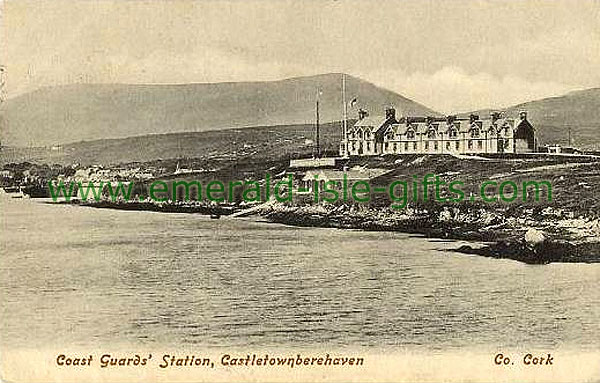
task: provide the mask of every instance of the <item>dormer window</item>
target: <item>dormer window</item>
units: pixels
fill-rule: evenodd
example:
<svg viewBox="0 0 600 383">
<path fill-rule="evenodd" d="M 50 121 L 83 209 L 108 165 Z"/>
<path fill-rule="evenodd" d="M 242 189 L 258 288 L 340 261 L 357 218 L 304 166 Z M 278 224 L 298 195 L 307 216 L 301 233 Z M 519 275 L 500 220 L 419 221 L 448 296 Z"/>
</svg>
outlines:
<svg viewBox="0 0 600 383">
<path fill-rule="evenodd" d="M 449 137 L 454 139 L 458 137 L 458 130 L 454 128 L 452 128 L 449 133 Z"/>
<path fill-rule="evenodd" d="M 430 139 L 434 139 L 436 138 L 436 134 L 435 130 L 431 129 L 428 133 L 428 138 Z"/>
<path fill-rule="evenodd" d="M 414 140 L 415 138 L 415 132 L 413 130 L 409 130 L 408 132 L 407 130 L 406 136 L 407 134 L 407 139 Z"/>
<path fill-rule="evenodd" d="M 475 138 L 480 136 L 480 131 L 478 127 L 473 127 L 471 130 L 471 137 Z"/>
</svg>

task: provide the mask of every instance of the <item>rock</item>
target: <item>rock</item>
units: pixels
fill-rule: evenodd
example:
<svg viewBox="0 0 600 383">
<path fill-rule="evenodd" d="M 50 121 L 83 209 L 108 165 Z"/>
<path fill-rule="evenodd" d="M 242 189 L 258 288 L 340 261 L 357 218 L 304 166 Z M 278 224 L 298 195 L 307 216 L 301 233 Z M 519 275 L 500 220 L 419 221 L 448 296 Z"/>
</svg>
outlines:
<svg viewBox="0 0 600 383">
<path fill-rule="evenodd" d="M 530 228 L 525 234 L 524 238 L 527 243 L 529 244 L 533 244 L 533 245 L 541 243 L 546 239 L 545 235 L 540 231 L 534 228 Z"/>
<path fill-rule="evenodd" d="M 449 221 L 452 219 L 452 216 L 450 211 L 446 208 L 444 208 L 439 214 L 438 220 L 442 222 Z"/>
</svg>

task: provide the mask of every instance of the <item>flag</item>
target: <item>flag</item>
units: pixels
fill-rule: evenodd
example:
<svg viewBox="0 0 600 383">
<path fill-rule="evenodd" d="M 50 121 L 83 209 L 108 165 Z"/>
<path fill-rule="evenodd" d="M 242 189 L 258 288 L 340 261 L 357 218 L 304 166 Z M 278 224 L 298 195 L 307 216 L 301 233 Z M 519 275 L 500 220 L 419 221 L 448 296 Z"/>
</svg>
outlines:
<svg viewBox="0 0 600 383">
<path fill-rule="evenodd" d="M 353 107 L 358 101 L 358 100 L 356 97 L 351 100 L 349 105 L 351 106 L 349 107 Z"/>
<path fill-rule="evenodd" d="M 321 89 L 319 88 L 317 88 L 316 91 L 316 97 L 317 101 L 320 101 L 321 96 L 323 93 Z"/>
</svg>

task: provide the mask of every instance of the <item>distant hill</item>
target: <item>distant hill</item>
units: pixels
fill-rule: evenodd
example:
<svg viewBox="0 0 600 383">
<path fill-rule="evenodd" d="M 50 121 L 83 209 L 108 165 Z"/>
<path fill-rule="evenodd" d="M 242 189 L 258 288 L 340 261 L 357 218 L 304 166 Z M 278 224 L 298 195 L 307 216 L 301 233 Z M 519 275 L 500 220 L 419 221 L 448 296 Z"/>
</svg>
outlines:
<svg viewBox="0 0 600 383">
<path fill-rule="evenodd" d="M 524 110 L 528 111 L 528 119 L 536 126 L 539 144 L 553 143 L 568 144 L 569 128 L 570 128 L 573 145 L 589 149 L 600 149 L 600 88 L 594 88 L 585 90 L 571 92 L 563 96 L 547 98 L 516 105 L 506 109 L 507 113 L 514 117 L 518 116 L 519 111 Z M 488 115 L 491 110 L 482 110 L 475 112 L 483 116 Z"/>
<path fill-rule="evenodd" d="M 180 132 L 198 132 L 217 129 L 259 126 L 301 124 L 312 123 L 315 118 L 315 99 L 318 87 L 321 91 L 320 118 L 323 123 L 341 120 L 341 74 L 325 74 L 315 76 L 293 78 L 279 81 L 168 85 L 82 84 L 44 88 L 6 101 L 0 111 L 2 144 L 10 146 L 46 146 L 81 141 Z M 365 107 L 373 114 L 382 114 L 385 105 L 394 105 L 400 113 L 439 115 L 426 107 L 393 92 L 379 87 L 355 77 L 347 76 L 347 100 L 357 97 L 356 107 Z M 348 112 L 350 118 L 357 113 L 353 110 Z"/>
<path fill-rule="evenodd" d="M 147 162 L 177 159 L 191 159 L 232 162 L 243 163 L 250 161 L 266 161 L 311 156 L 315 150 L 315 127 L 311 124 L 303 124 L 215 130 L 213 131 L 157 134 L 124 138 L 83 141 L 63 145 L 55 148 L 41 147 L 28 148 L 20 147 L 5 147 L 0 154 L 0 164 L 26 162 L 69 165 L 76 163 L 87 165 L 95 164 L 108 165 L 136 162 Z M 337 153 L 341 132 L 341 122 L 321 124 L 320 139 L 322 153 L 333 155 Z"/>
</svg>

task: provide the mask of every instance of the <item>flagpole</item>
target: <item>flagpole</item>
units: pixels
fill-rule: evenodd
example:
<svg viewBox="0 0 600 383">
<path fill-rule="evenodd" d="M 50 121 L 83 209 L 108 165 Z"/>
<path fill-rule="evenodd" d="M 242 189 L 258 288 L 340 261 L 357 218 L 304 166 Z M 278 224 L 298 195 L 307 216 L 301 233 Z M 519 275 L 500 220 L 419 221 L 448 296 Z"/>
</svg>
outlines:
<svg viewBox="0 0 600 383">
<path fill-rule="evenodd" d="M 319 118 L 319 96 L 317 96 L 316 107 L 316 142 L 317 154 L 317 158 L 320 158 L 320 145 Z"/>
<path fill-rule="evenodd" d="M 345 156 L 347 153 L 347 143 L 345 142 L 347 133 L 347 113 L 346 92 L 346 82 L 345 73 L 342 73 L 342 92 L 343 114 L 342 131 L 343 135 L 342 140 L 345 146 L 344 151 Z"/>
</svg>

